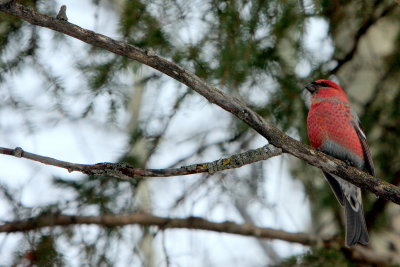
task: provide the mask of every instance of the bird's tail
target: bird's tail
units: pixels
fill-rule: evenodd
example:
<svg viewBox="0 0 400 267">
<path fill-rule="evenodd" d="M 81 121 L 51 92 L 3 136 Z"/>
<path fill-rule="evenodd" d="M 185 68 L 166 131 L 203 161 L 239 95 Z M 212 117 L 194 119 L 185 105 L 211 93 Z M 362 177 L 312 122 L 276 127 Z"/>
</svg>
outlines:
<svg viewBox="0 0 400 267">
<path fill-rule="evenodd" d="M 343 198 L 345 199 L 345 203 L 346 229 L 346 245 L 349 246 L 356 245 L 354 244 L 359 243 L 365 245 L 368 243 L 369 239 L 368 233 L 364 217 L 362 203 L 359 207 L 358 211 L 354 210 L 348 200 L 349 199 Z"/>
</svg>

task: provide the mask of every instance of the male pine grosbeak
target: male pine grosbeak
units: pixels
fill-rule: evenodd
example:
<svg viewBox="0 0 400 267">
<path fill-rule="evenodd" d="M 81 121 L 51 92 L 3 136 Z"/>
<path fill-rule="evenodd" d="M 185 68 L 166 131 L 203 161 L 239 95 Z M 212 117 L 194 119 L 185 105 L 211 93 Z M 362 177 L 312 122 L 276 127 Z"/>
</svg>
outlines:
<svg viewBox="0 0 400 267">
<path fill-rule="evenodd" d="M 308 135 L 311 145 L 321 151 L 329 155 L 346 162 L 351 165 L 374 176 L 375 173 L 370 151 L 367 144 L 366 137 L 361 128 L 359 120 L 357 116 L 352 110 L 345 93 L 341 87 L 332 81 L 320 79 L 304 87 L 312 94 L 310 107 L 307 120 Z M 351 246 L 357 243 L 363 244 L 367 244 L 369 240 L 368 233 L 363 213 L 363 209 L 361 191 L 358 187 L 332 174 L 324 172 L 324 174 L 337 199 L 345 209 L 346 229 L 346 245 Z"/>
</svg>

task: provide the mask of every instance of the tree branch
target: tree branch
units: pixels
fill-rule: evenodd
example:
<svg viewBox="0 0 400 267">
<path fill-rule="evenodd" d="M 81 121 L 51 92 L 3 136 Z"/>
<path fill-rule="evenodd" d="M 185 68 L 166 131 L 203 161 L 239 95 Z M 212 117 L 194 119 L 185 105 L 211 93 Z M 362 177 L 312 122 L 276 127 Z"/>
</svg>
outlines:
<svg viewBox="0 0 400 267">
<path fill-rule="evenodd" d="M 258 227 L 248 224 L 238 224 L 228 221 L 220 223 L 213 222 L 197 217 L 179 218 L 159 217 L 148 214 L 136 213 L 130 213 L 128 214 L 111 214 L 99 216 L 74 216 L 58 214 L 40 216 L 27 219 L 3 223 L 0 227 L 0 232 L 6 233 L 21 232 L 25 232 L 35 230 L 46 227 L 63 226 L 86 224 L 94 224 L 109 227 L 123 226 L 135 224 L 145 226 L 156 226 L 161 229 L 180 228 L 212 231 L 217 232 L 235 234 L 247 236 L 252 236 L 260 238 L 275 239 L 311 246 L 332 243 L 332 239 L 328 237 L 320 237 L 304 233 L 291 233 L 279 230 L 268 228 Z"/>
<path fill-rule="evenodd" d="M 310 246 L 319 247 L 340 247 L 342 242 L 331 237 L 322 237 L 304 233 L 292 233 L 271 228 L 259 227 L 249 224 L 238 224 L 233 222 L 227 221 L 219 223 L 209 221 L 199 217 L 177 218 L 161 217 L 148 214 L 138 213 L 127 213 L 125 214 L 110 214 L 99 216 L 75 216 L 58 214 L 48 215 L 44 215 L 23 220 L 7 222 L 0 225 L 0 233 L 7 233 L 24 232 L 41 229 L 47 227 L 80 225 L 83 224 L 92 224 L 107 227 L 115 227 L 131 225 L 152 226 L 156 226 L 160 229 L 174 229 L 178 228 L 182 229 L 203 230 L 261 238 L 279 240 Z M 343 248 L 349 255 L 353 259 L 359 261 L 366 261 L 370 263 L 378 264 L 379 266 L 392 264 L 396 263 L 394 258 L 379 255 L 370 249 L 360 246 L 356 246 L 351 248 Z"/>
<path fill-rule="evenodd" d="M 271 145 L 267 145 L 260 148 L 248 151 L 210 162 L 183 166 L 179 168 L 157 169 L 149 169 L 135 168 L 125 163 L 108 163 L 86 164 L 81 164 L 68 162 L 24 151 L 22 148 L 18 147 L 14 149 L 0 147 L 0 154 L 14 156 L 20 158 L 24 158 L 42 163 L 48 165 L 54 166 L 66 169 L 70 172 L 77 171 L 88 175 L 99 176 L 109 176 L 123 179 L 153 177 L 163 177 L 187 175 L 207 172 L 211 174 L 220 171 L 236 168 L 259 161 L 266 160 L 272 157 L 277 156 L 282 154 L 282 150 Z"/>
<path fill-rule="evenodd" d="M 269 141 L 273 145 L 282 149 L 283 152 L 289 153 L 327 172 L 337 175 L 363 189 L 371 192 L 379 196 L 395 203 L 400 204 L 400 189 L 396 186 L 390 184 L 347 165 L 345 163 L 328 156 L 297 141 L 285 134 L 273 125 L 269 123 L 239 100 L 227 94 L 208 84 L 204 81 L 194 74 L 171 62 L 156 55 L 152 49 L 144 50 L 121 41 L 117 41 L 108 37 L 82 28 L 76 25 L 41 14 L 16 2 L 12 2 L 8 5 L 0 6 L 0 10 L 6 13 L 20 18 L 32 24 L 44 27 L 66 34 L 82 41 L 137 61 L 149 66 L 165 74 L 186 85 L 204 97 L 209 101 L 217 105 L 236 116 L 255 130 Z"/>
<path fill-rule="evenodd" d="M 351 48 L 346 55 L 342 58 L 337 60 L 337 64 L 330 72 L 330 74 L 336 74 L 343 65 L 352 60 L 356 53 L 358 49 L 360 42 L 361 39 L 376 22 L 390 13 L 396 6 L 396 4 L 392 4 L 388 6 L 378 14 L 375 14 L 369 17 L 361 26 L 355 34 L 353 44 Z"/>
<path fill-rule="evenodd" d="M 379 217 L 384 213 L 386 207 L 389 202 L 386 199 L 380 198 L 373 203 L 371 207 L 365 215 L 365 220 L 368 228 L 372 228 L 376 223 L 377 222 Z M 394 174 L 393 179 L 391 179 L 391 183 L 398 186 L 400 183 L 400 170 L 397 170 Z"/>
</svg>

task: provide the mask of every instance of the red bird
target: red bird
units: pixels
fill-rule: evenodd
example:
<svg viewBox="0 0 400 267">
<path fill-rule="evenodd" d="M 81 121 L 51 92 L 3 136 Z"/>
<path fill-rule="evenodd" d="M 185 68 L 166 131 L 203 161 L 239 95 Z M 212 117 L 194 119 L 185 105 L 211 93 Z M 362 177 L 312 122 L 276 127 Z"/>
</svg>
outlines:
<svg viewBox="0 0 400 267">
<path fill-rule="evenodd" d="M 352 110 L 345 93 L 341 87 L 332 81 L 321 79 L 304 86 L 312 94 L 311 101 L 311 106 L 308 114 L 307 123 L 308 134 L 311 145 L 315 148 L 327 154 L 343 161 L 353 166 L 374 176 L 375 172 L 370 152 L 367 144 L 366 137 L 361 128 L 359 120 L 357 116 Z M 346 245 L 351 246 L 357 243 L 363 244 L 367 244 L 369 240 L 368 233 L 363 213 L 363 209 L 361 191 L 358 187 L 332 174 L 324 172 L 324 174 L 337 199 L 345 209 L 346 224 Z"/>
</svg>

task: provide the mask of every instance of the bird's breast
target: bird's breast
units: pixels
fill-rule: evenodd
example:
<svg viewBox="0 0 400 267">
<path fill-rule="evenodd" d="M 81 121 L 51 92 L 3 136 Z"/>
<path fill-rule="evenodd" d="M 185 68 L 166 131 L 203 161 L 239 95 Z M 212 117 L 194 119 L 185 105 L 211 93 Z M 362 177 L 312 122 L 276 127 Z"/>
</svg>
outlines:
<svg viewBox="0 0 400 267">
<path fill-rule="evenodd" d="M 312 147 L 320 149 L 326 153 L 342 160 L 348 160 L 351 156 L 353 162 L 357 158 L 363 161 L 364 157 L 360 140 L 353 126 L 352 120 L 351 109 L 347 103 L 340 103 L 340 101 L 313 101 L 309 111 L 307 121 L 308 134 Z"/>
</svg>

